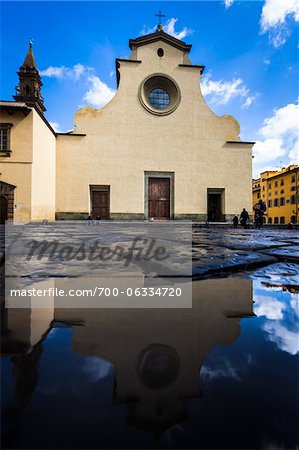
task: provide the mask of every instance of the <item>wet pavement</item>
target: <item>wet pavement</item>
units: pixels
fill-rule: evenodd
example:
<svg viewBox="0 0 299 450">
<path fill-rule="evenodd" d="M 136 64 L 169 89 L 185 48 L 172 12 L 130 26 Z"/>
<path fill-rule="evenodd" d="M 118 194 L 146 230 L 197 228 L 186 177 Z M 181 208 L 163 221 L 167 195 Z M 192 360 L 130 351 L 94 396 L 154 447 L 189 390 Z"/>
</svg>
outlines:
<svg viewBox="0 0 299 450">
<path fill-rule="evenodd" d="M 2 310 L 2 421 L 3 448 L 25 449 L 132 449 L 154 448 L 201 449 L 296 449 L 299 445 L 297 426 L 299 415 L 298 368 L 298 310 L 299 288 L 298 233 L 287 230 L 233 230 L 195 229 L 193 233 L 192 308 L 115 308 L 56 308 L 54 303 L 45 308 L 36 307 L 32 302 L 31 308 L 6 308 Z M 96 227 L 88 227 L 84 240 L 97 239 Z M 82 276 L 83 264 L 72 266 L 74 276 Z M 40 279 L 44 277 L 46 268 L 36 267 Z M 124 242 L 125 238 L 120 231 L 117 240 Z M 31 281 L 35 273 L 28 274 Z"/>
</svg>

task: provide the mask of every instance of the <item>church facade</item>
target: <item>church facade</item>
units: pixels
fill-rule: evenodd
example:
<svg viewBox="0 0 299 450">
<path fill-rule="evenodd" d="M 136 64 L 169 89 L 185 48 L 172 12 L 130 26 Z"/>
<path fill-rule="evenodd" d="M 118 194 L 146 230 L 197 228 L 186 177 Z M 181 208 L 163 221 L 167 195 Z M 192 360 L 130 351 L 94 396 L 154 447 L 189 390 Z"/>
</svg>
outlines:
<svg viewBox="0 0 299 450">
<path fill-rule="evenodd" d="M 89 216 L 103 220 L 176 219 L 217 222 L 229 221 L 244 208 L 251 210 L 252 152 L 253 142 L 242 142 L 239 136 L 240 130 L 238 122 L 229 115 L 218 117 L 207 105 L 200 91 L 200 77 L 205 67 L 192 64 L 189 58 L 191 46 L 165 33 L 159 24 L 157 32 L 128 41 L 131 51 L 130 59 L 116 59 L 118 89 L 112 100 L 99 110 L 86 106 L 77 111 L 74 118 L 75 130 L 68 133 L 55 133 L 45 117 L 41 90 L 42 84 L 35 62 L 31 46 L 18 74 L 20 83 L 13 102 L 1 102 L 0 190 L 2 218 L 18 221 L 42 220 L 83 219 Z"/>
</svg>

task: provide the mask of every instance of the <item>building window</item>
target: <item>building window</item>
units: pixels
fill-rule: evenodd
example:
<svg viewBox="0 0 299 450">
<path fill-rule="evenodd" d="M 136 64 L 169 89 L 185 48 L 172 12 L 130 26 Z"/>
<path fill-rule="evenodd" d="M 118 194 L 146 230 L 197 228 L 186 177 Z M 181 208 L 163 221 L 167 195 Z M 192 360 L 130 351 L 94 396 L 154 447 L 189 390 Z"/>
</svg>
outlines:
<svg viewBox="0 0 299 450">
<path fill-rule="evenodd" d="M 285 199 L 283 196 L 280 200 L 280 206 L 284 206 L 285 204 Z"/>
<path fill-rule="evenodd" d="M 265 186 L 263 184 L 262 190 L 265 191 Z"/>
<path fill-rule="evenodd" d="M 11 149 L 10 148 L 10 130 L 12 126 L 12 124 L 4 123 L 0 123 L 0 150 L 1 152 L 10 153 Z"/>
<path fill-rule="evenodd" d="M 292 195 L 290 199 L 290 203 L 293 204 L 295 204 L 295 195 Z"/>
<path fill-rule="evenodd" d="M 268 208 L 272 207 L 272 200 L 268 200 Z"/>
<path fill-rule="evenodd" d="M 291 202 L 290 201 L 288 198 L 286 201 L 287 204 Z"/>
<path fill-rule="evenodd" d="M 292 186 L 291 189 L 291 191 L 296 191 L 296 186 Z"/>
<path fill-rule="evenodd" d="M 155 88 L 150 92 L 149 97 L 150 102 L 153 107 L 157 109 L 165 109 L 170 103 L 170 98 L 169 93 L 165 90 L 161 88 Z"/>
<path fill-rule="evenodd" d="M 163 57 L 164 55 L 164 50 L 161 48 L 160 47 L 157 51 L 157 53 L 159 57 Z"/>
<path fill-rule="evenodd" d="M 274 207 L 277 207 L 278 205 L 278 200 L 276 197 L 274 200 Z"/>
<path fill-rule="evenodd" d="M 284 184 L 284 179 L 282 179 L 280 185 L 283 186 Z"/>
<path fill-rule="evenodd" d="M 268 224 L 272 224 L 272 219 L 270 216 L 268 219 Z"/>
<path fill-rule="evenodd" d="M 296 180 L 296 178 L 294 174 L 291 179 L 291 181 L 293 184 Z"/>
<path fill-rule="evenodd" d="M 258 191 L 257 196 L 258 200 L 260 197 L 260 193 Z"/>
<path fill-rule="evenodd" d="M 275 190 L 274 195 L 278 195 L 278 191 L 276 191 Z"/>
<path fill-rule="evenodd" d="M 279 221 L 278 217 L 274 217 L 274 224 L 278 224 L 279 222 Z"/>
<path fill-rule="evenodd" d="M 283 194 L 284 194 L 284 190 L 281 190 L 280 193 Z"/>
<path fill-rule="evenodd" d="M 275 187 L 278 187 L 278 181 L 275 181 Z"/>
<path fill-rule="evenodd" d="M 270 193 L 269 191 L 268 196 L 271 197 L 271 192 Z"/>
<path fill-rule="evenodd" d="M 174 80 L 167 76 L 159 74 L 155 74 L 146 78 L 139 87 L 138 97 L 143 107 L 148 111 L 156 115 L 166 115 L 172 113 L 179 105 L 181 96 L 179 88 L 177 84 Z"/>
<path fill-rule="evenodd" d="M 269 189 L 271 189 L 271 183 L 269 183 L 268 186 Z"/>
<path fill-rule="evenodd" d="M 285 217 L 280 217 L 280 224 L 285 224 Z"/>
</svg>

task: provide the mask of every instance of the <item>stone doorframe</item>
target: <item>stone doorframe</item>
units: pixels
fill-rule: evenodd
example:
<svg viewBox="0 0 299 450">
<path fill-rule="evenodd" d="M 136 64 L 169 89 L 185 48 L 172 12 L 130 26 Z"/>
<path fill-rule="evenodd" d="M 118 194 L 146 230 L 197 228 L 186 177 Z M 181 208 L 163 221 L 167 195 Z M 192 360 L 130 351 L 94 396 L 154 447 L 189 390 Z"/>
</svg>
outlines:
<svg viewBox="0 0 299 450">
<path fill-rule="evenodd" d="M 165 178 L 170 179 L 170 219 L 171 221 L 174 217 L 174 181 L 175 173 L 173 172 L 165 172 L 149 171 L 145 171 L 144 174 L 144 215 L 146 219 L 149 219 L 148 214 L 148 196 L 149 182 L 149 178 Z"/>
<path fill-rule="evenodd" d="M 5 197 L 7 199 L 8 205 L 8 220 L 13 220 L 14 216 L 14 189 L 17 187 L 15 186 L 2 181 L 0 181 L 0 195 Z"/>
<path fill-rule="evenodd" d="M 207 188 L 207 219 L 208 221 L 208 216 L 209 210 L 208 212 L 209 202 L 209 194 L 219 194 L 221 197 L 221 216 L 220 221 L 226 222 L 225 205 L 225 196 L 226 192 L 225 188 Z"/>
</svg>

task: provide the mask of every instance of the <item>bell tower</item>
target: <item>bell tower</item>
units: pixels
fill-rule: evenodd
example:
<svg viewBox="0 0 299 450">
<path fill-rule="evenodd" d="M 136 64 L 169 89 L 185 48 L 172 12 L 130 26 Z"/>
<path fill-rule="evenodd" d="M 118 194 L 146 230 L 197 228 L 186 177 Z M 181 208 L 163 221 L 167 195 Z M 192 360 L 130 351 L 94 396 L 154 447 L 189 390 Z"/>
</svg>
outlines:
<svg viewBox="0 0 299 450">
<path fill-rule="evenodd" d="M 30 40 L 28 52 L 25 59 L 23 64 L 20 68 L 17 74 L 19 78 L 19 83 L 16 87 L 16 94 L 12 97 L 17 101 L 23 102 L 30 106 L 36 106 L 42 113 L 47 110 L 44 106 L 44 102 L 43 98 L 41 94 L 41 89 L 42 85 L 41 78 L 37 69 L 32 47 L 32 43 Z"/>
</svg>

